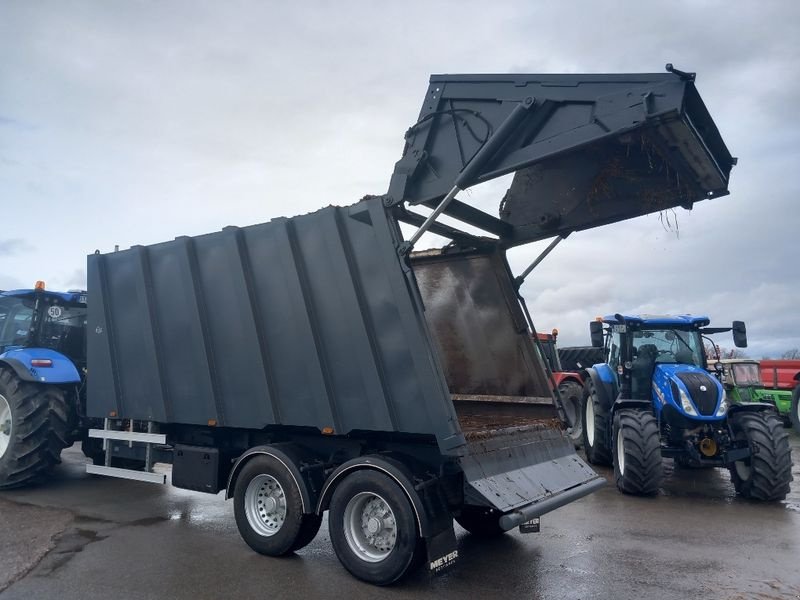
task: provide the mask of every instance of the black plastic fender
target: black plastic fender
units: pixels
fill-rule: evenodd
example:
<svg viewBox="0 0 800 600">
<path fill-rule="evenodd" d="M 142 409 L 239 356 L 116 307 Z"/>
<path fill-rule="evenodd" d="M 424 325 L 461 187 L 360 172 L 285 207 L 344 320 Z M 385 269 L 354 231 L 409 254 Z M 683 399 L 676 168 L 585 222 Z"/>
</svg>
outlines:
<svg viewBox="0 0 800 600">
<path fill-rule="evenodd" d="M 618 399 L 613 403 L 612 410 L 612 414 L 618 410 L 625 409 L 638 409 L 647 410 L 652 412 L 652 403 L 651 401 L 636 399 Z"/>
<path fill-rule="evenodd" d="M 272 456 L 286 467 L 300 491 L 304 514 L 315 513 L 316 499 L 307 481 L 299 467 L 304 458 L 304 454 L 302 450 L 292 444 L 287 443 L 270 445 L 256 446 L 248 450 L 238 458 L 231 471 L 226 488 L 225 500 L 230 499 L 233 495 L 237 477 L 243 466 L 255 456 L 262 455 Z"/>
<path fill-rule="evenodd" d="M 316 508 L 316 512 L 321 515 L 329 506 L 335 487 L 347 475 L 356 471 L 367 469 L 379 471 L 389 476 L 401 487 L 411 503 L 417 520 L 419 533 L 424 538 L 436 533 L 424 503 L 413 483 L 413 476 L 410 469 L 402 462 L 394 457 L 382 455 L 367 455 L 350 460 L 340 465 L 327 479 L 320 495 Z"/>
<path fill-rule="evenodd" d="M 610 410 L 613 406 L 616 395 L 614 388 L 615 386 L 611 383 L 604 382 L 595 368 L 592 367 L 585 370 L 586 374 L 592 381 L 598 397 L 602 405 L 606 408 Z"/>
<path fill-rule="evenodd" d="M 729 406 L 727 415 L 730 415 L 741 412 L 754 412 L 777 411 L 775 404 L 764 402 L 751 402 L 749 403 L 740 403 Z"/>
<path fill-rule="evenodd" d="M 36 378 L 31 375 L 30 371 L 26 368 L 24 364 L 17 360 L 12 358 L 0 359 L 0 367 L 7 366 L 23 381 L 38 382 Z"/>
</svg>

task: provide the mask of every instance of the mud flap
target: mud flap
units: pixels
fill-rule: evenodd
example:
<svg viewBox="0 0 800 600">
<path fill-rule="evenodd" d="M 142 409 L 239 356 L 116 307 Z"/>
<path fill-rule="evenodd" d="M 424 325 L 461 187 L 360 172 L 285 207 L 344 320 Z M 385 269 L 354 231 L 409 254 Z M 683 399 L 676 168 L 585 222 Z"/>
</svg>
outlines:
<svg viewBox="0 0 800 600">
<path fill-rule="evenodd" d="M 570 439 L 559 429 L 542 423 L 526 427 L 500 430 L 469 441 L 467 455 L 460 458 L 460 464 L 465 476 L 465 499 L 468 503 L 491 506 L 504 514 L 499 524 L 507 530 L 582 497 L 600 488 L 606 481 L 593 471 L 576 453 Z"/>
<path fill-rule="evenodd" d="M 453 566 L 456 562 L 459 556 L 458 545 L 452 525 L 434 536 L 425 539 L 426 540 L 429 570 L 429 574 L 433 576 L 442 574 Z"/>
</svg>

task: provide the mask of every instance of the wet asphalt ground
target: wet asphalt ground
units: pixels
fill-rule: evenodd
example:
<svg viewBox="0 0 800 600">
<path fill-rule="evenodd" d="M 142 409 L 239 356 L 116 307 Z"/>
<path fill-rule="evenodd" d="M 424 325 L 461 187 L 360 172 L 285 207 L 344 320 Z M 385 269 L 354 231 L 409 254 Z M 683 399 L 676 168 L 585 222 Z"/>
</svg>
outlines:
<svg viewBox="0 0 800 600">
<path fill-rule="evenodd" d="M 790 496 L 782 503 L 762 505 L 737 498 L 725 470 L 673 470 L 671 461 L 664 461 L 667 475 L 661 494 L 655 498 L 624 497 L 610 484 L 599 492 L 543 517 L 540 534 L 521 535 L 516 531 L 493 541 L 480 541 L 458 528 L 461 560 L 447 575 L 432 579 L 421 572 L 395 587 L 379 589 L 355 580 L 341 567 L 332 550 L 325 523 L 315 541 L 292 558 L 274 559 L 256 555 L 239 539 L 230 504 L 222 498 L 163 486 L 88 476 L 83 471 L 84 458 L 78 449 L 67 450 L 54 478 L 45 487 L 0 493 L 0 600 L 92 599 L 317 598 L 504 598 L 603 599 L 665 598 L 800 599 L 800 437 L 792 433 L 795 478 Z M 612 471 L 599 470 L 610 480 Z"/>
</svg>

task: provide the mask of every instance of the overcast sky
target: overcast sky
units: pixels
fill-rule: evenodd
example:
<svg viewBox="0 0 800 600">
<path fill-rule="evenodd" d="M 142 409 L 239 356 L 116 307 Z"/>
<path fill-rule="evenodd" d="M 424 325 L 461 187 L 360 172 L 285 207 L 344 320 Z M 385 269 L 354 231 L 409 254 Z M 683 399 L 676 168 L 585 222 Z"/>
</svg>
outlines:
<svg viewBox="0 0 800 600">
<path fill-rule="evenodd" d="M 566 2 L 230 2 L 48 2 L 1 0 L 0 11 L 0 289 L 28 287 L 41 278 L 53 289 L 85 286 L 85 254 L 149 243 L 307 212 L 328 204 L 351 204 L 367 193 L 384 194 L 407 127 L 416 119 L 430 73 L 661 72 L 666 61 L 697 74 L 697 86 L 738 164 L 731 173 L 730 196 L 697 204 L 693 212 L 677 209 L 679 235 L 664 228 L 657 214 L 573 235 L 556 249 L 522 287 L 539 330 L 560 328 L 562 344 L 588 344 L 588 320 L 601 313 L 630 312 L 709 314 L 718 326 L 737 318 L 747 321 L 751 356 L 775 355 L 800 345 L 800 213 L 800 2 Z M 513 250 L 510 260 L 517 273 L 542 249 L 543 244 Z M 462 197 L 482 201 L 503 196 L 501 184 Z"/>
</svg>

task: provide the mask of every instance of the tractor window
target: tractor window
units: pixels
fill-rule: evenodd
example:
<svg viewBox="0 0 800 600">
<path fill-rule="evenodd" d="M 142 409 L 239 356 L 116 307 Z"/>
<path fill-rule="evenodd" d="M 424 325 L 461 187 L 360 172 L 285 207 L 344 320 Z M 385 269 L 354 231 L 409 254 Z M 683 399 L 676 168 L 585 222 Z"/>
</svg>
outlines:
<svg viewBox="0 0 800 600">
<path fill-rule="evenodd" d="M 670 363 L 691 364 L 702 368 L 704 364 L 703 359 L 704 355 L 699 333 L 693 330 L 665 329 L 648 329 L 634 332 L 633 343 L 635 356 L 657 363 Z"/>
<path fill-rule="evenodd" d="M 760 372 L 759 365 L 752 363 L 743 363 L 741 364 L 735 364 L 731 365 L 731 369 L 736 386 L 761 386 Z"/>
<path fill-rule="evenodd" d="M 0 352 L 4 347 L 11 346 L 24 345 L 28 339 L 33 313 L 33 304 L 32 300 L 12 296 L 0 297 Z"/>
<path fill-rule="evenodd" d="M 620 361 L 620 348 L 621 344 L 619 332 L 612 332 L 610 336 L 610 343 L 608 363 L 614 372 L 615 374 Z"/>
<path fill-rule="evenodd" d="M 44 321 L 41 328 L 40 343 L 44 347 L 59 351 L 77 363 L 82 363 L 85 356 L 85 336 L 86 308 L 81 306 L 54 304 L 47 307 L 44 311 Z"/>
</svg>

